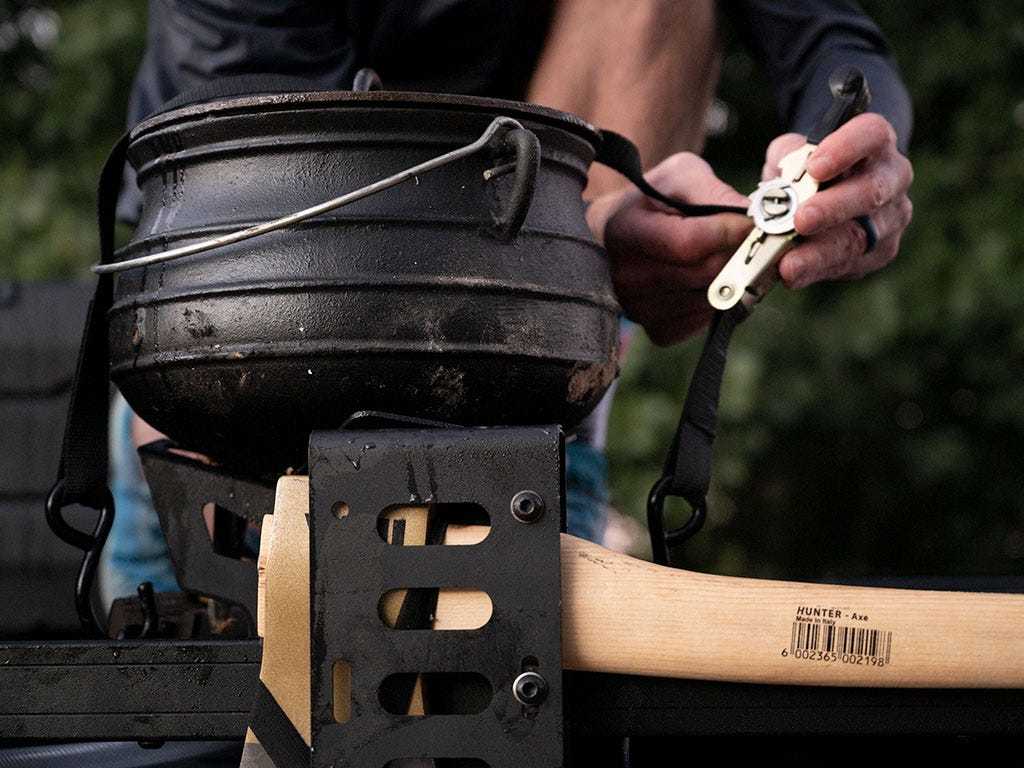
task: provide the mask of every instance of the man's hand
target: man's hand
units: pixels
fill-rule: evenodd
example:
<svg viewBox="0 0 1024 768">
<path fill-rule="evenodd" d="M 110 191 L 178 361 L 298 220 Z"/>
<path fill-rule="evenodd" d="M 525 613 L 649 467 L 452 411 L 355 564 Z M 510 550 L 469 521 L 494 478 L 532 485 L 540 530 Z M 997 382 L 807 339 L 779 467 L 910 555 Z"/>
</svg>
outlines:
<svg viewBox="0 0 1024 768">
<path fill-rule="evenodd" d="M 897 254 L 901 237 L 912 217 L 912 205 L 907 195 L 913 176 L 912 165 L 897 149 L 895 131 L 884 118 L 876 114 L 868 113 L 855 117 L 823 140 L 808 161 L 808 172 L 819 182 L 831 181 L 832 185 L 818 193 L 797 211 L 795 222 L 797 232 L 806 239 L 784 255 L 779 264 L 780 277 L 789 288 L 801 288 L 817 281 L 856 278 L 887 265 Z M 771 143 L 762 175 L 764 179 L 778 176 L 778 162 L 786 154 L 806 142 L 803 136 L 791 133 L 780 136 Z M 865 254 L 867 239 L 864 229 L 854 220 L 864 214 L 870 218 L 878 234 L 877 245 Z"/>
<path fill-rule="evenodd" d="M 789 288 L 800 288 L 822 280 L 853 279 L 880 268 L 895 258 L 901 237 L 912 217 L 912 205 L 907 195 L 914 174 L 910 162 L 897 150 L 895 132 L 885 119 L 873 113 L 857 116 L 823 140 L 808 162 L 808 170 L 816 180 L 832 182 L 797 211 L 795 224 L 804 241 L 783 256 L 779 264 L 780 277 Z M 726 214 L 707 217 L 682 217 L 632 190 L 595 198 L 587 213 L 590 226 L 607 247 L 616 294 L 627 316 L 641 324 L 657 345 L 679 342 L 707 323 L 713 311 L 706 299 L 706 288 L 753 227 L 748 217 Z M 688 202 L 747 206 L 748 199 L 716 177 L 707 162 L 688 152 L 671 156 L 645 175 L 660 191 Z M 806 141 L 800 134 L 784 134 L 769 145 L 763 178 L 777 177 L 779 159 Z M 874 249 L 866 253 L 867 235 L 855 218 L 869 215 L 879 237 Z"/>
<path fill-rule="evenodd" d="M 664 345 L 680 341 L 706 325 L 714 311 L 706 299 L 707 287 L 752 228 L 751 219 L 734 213 L 702 217 L 683 217 L 631 189 L 603 196 L 594 200 L 588 211 L 588 222 L 598 238 L 603 233 L 617 297 L 627 316 L 642 325 L 654 343 Z M 668 158 L 646 174 L 647 180 L 661 192 L 687 202 L 747 206 L 750 200 L 716 177 L 706 161 L 691 153 L 679 153 Z"/>
</svg>

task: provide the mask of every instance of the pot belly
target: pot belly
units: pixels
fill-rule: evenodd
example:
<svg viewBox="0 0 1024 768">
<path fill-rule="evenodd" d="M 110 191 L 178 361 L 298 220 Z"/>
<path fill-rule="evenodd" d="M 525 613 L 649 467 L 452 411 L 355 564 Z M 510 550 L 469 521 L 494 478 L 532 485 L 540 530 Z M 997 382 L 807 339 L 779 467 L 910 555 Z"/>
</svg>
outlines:
<svg viewBox="0 0 1024 768">
<path fill-rule="evenodd" d="M 276 471 L 303 465 L 309 431 L 337 427 L 354 411 L 375 409 L 469 425 L 560 423 L 570 431 L 594 408 L 616 374 L 617 321 L 614 306 L 584 298 L 569 299 L 555 291 L 487 289 L 475 285 L 435 286 L 429 291 L 402 286 L 333 286 L 332 290 L 280 285 L 167 299 L 145 294 L 116 305 L 111 314 L 112 377 L 138 415 L 183 445 L 249 471 Z"/>
</svg>

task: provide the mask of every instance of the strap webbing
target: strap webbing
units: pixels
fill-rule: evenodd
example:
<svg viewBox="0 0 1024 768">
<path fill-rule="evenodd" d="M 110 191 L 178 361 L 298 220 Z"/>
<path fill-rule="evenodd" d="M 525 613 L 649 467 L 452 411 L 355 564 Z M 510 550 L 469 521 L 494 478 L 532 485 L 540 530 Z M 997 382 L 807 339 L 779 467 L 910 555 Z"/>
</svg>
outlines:
<svg viewBox="0 0 1024 768">
<path fill-rule="evenodd" d="M 665 463 L 663 475 L 652 490 L 649 502 L 649 521 L 655 562 L 668 563 L 668 544 L 696 532 L 702 523 L 711 476 L 712 452 L 716 425 L 719 396 L 729 341 L 736 326 L 749 312 L 740 304 L 726 312 L 718 312 L 712 321 L 701 356 L 693 374 L 680 421 Z M 746 209 L 734 206 L 692 204 L 684 203 L 664 195 L 646 181 L 637 148 L 631 141 L 611 131 L 600 131 L 602 140 L 598 148 L 595 160 L 619 172 L 647 196 L 686 216 L 703 216 L 727 213 L 746 215 Z M 662 505 L 665 497 L 670 495 L 685 498 L 694 510 L 689 524 L 673 531 L 663 532 Z"/>
<path fill-rule="evenodd" d="M 109 360 L 106 316 L 112 304 L 112 278 L 100 276 L 86 316 L 65 431 L 57 480 L 64 480 L 65 503 L 80 503 L 98 509 L 106 497 L 108 465 L 108 402 Z M 115 220 L 115 211 L 119 194 L 128 141 L 127 132 L 118 141 L 110 152 L 100 176 L 97 207 L 101 263 L 108 263 L 113 259 Z"/>
<path fill-rule="evenodd" d="M 742 303 L 714 315 L 700 357 L 692 375 L 678 426 L 666 459 L 662 477 L 654 484 L 648 499 L 648 522 L 654 562 L 667 566 L 670 561 L 669 545 L 688 539 L 701 528 L 706 514 L 706 499 L 710 485 L 718 403 L 730 339 L 737 325 L 750 314 Z M 669 531 L 664 531 L 664 501 L 667 496 L 679 496 L 691 505 L 691 517 L 684 525 Z"/>
<path fill-rule="evenodd" d="M 258 685 L 256 699 L 250 718 L 249 726 L 270 758 L 276 768 L 301 768 L 310 765 L 310 750 L 294 725 L 261 679 Z"/>
<path fill-rule="evenodd" d="M 665 195 L 649 184 L 644 177 L 638 149 L 630 140 L 610 130 L 600 130 L 601 140 L 594 160 L 605 165 L 621 174 L 647 196 L 687 216 L 702 216 L 726 213 L 734 213 L 747 216 L 747 209 L 736 206 L 695 204 L 685 203 Z"/>
<path fill-rule="evenodd" d="M 684 498 L 692 505 L 703 502 L 709 490 L 711 471 L 713 443 L 715 439 L 719 398 L 729 344 L 733 332 L 738 324 L 749 315 L 743 304 L 738 304 L 729 310 L 716 313 L 710 325 L 700 357 L 692 375 L 679 423 L 664 466 L 664 475 L 667 480 L 666 493 Z"/>
</svg>

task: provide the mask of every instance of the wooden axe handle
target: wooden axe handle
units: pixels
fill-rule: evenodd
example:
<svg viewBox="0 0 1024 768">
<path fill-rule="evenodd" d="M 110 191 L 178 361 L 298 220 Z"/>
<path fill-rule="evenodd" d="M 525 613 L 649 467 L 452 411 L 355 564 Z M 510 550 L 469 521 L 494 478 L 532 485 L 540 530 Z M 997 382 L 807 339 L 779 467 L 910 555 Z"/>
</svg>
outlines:
<svg viewBox="0 0 1024 768">
<path fill-rule="evenodd" d="M 853 587 L 725 577 L 665 568 L 613 552 L 571 536 L 562 535 L 563 665 L 572 669 L 644 675 L 758 683 L 890 687 L 1024 687 L 1024 595 L 1010 595 Z"/>
<path fill-rule="evenodd" d="M 561 535 L 563 664 L 570 669 L 640 675 L 760 683 L 884 687 L 1024 687 L 1024 595 L 1011 595 L 852 587 L 714 576 L 653 565 L 565 534 Z M 445 591 L 438 598 L 435 627 L 479 626 L 481 611 L 490 610 L 489 601 L 470 591 Z M 474 526 L 451 526 L 446 543 L 480 541 L 485 530 Z M 289 478 L 288 486 L 306 496 L 299 478 Z M 278 488 L 278 504 L 282 503 L 282 486 Z"/>
</svg>

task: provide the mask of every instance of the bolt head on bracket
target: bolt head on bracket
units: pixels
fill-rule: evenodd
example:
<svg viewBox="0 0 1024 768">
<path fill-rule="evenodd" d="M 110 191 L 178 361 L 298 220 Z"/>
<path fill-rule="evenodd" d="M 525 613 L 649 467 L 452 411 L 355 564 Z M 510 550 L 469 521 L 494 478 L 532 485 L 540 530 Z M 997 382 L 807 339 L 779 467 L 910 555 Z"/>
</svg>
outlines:
<svg viewBox="0 0 1024 768">
<path fill-rule="evenodd" d="M 515 494 L 511 502 L 511 511 L 513 516 L 519 521 L 523 523 L 532 523 L 538 520 L 543 514 L 545 510 L 545 505 L 542 497 L 537 493 L 531 490 L 524 490 Z"/>
<path fill-rule="evenodd" d="M 523 706 L 538 706 L 543 703 L 547 696 L 548 690 L 547 681 L 538 673 L 531 671 L 526 671 L 517 676 L 513 683 L 513 695 Z"/>
</svg>

